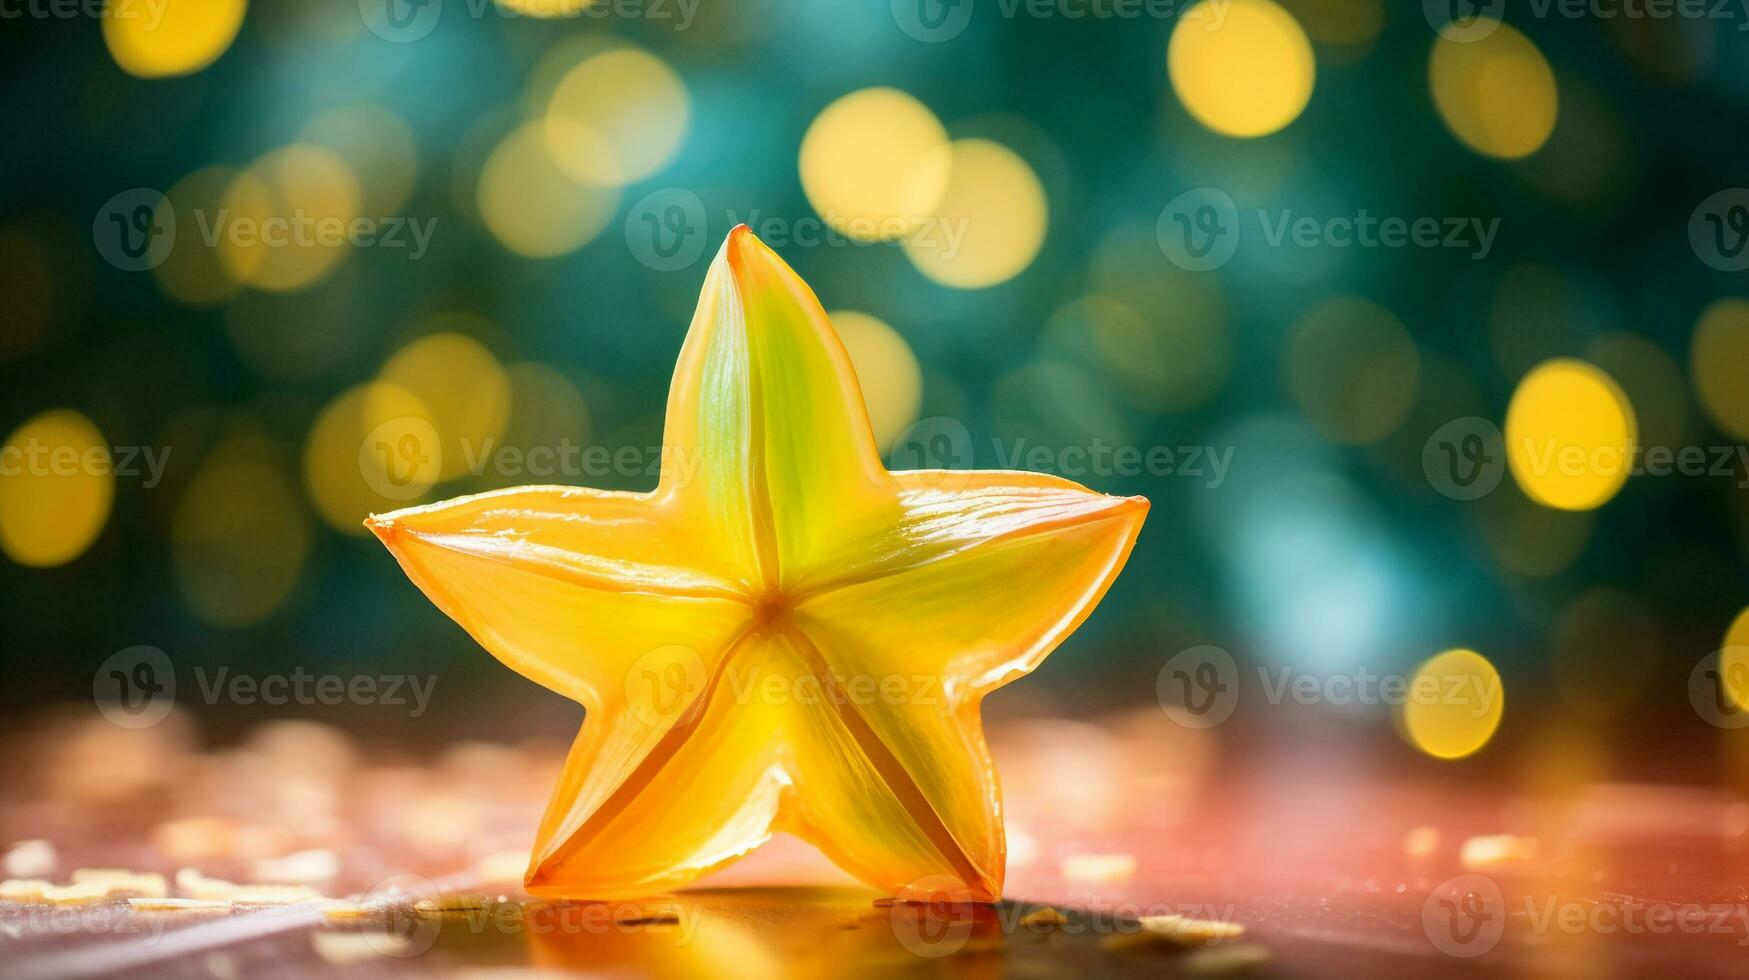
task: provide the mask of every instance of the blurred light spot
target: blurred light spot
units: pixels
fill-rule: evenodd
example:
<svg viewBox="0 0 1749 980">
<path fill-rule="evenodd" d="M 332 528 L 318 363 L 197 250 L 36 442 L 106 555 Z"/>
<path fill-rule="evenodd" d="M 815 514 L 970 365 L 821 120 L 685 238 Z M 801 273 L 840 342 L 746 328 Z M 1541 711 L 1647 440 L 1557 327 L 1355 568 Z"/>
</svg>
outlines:
<svg viewBox="0 0 1749 980">
<path fill-rule="evenodd" d="M 1403 727 L 1414 746 L 1434 758 L 1458 759 L 1475 753 L 1491 739 L 1503 716 L 1504 692 L 1500 674 L 1486 658 L 1472 650 L 1453 649 L 1434 656 L 1421 665 L 1414 676 L 1403 710 Z"/>
<path fill-rule="evenodd" d="M 505 137 L 492 152 L 481 171 L 477 192 L 479 211 L 484 222 L 505 247 L 526 257 L 551 257 L 571 252 L 595 238 L 612 219 L 620 197 L 615 188 L 578 181 L 576 173 L 615 174 L 619 165 L 611 146 L 597 133 L 581 125 L 558 118 L 525 124 Z M 558 144 L 567 147 L 564 162 L 554 152 Z"/>
<path fill-rule="evenodd" d="M 1168 46 L 1168 69 L 1172 86 L 1190 114 L 1208 128 L 1225 135 L 1245 137 L 1268 135 L 1285 127 L 1300 115 L 1312 95 L 1315 77 L 1314 55 L 1305 33 L 1291 14 L 1268 0 L 1202 0 L 1183 14 L 1175 24 Z"/>
<path fill-rule="evenodd" d="M 591 440 L 592 422 L 587 402 L 577 388 L 564 374 L 545 364 L 529 361 L 510 365 L 505 372 L 511 390 L 511 411 L 503 444 L 526 451 L 535 448 L 557 449 L 567 446 L 587 446 Z"/>
<path fill-rule="evenodd" d="M 854 366 L 866 405 L 876 444 L 883 452 L 917 417 L 922 401 L 922 377 L 919 363 L 903 336 L 882 320 L 864 312 L 841 310 L 831 313 L 829 317 Z"/>
<path fill-rule="evenodd" d="M 1567 568 L 1584 549 L 1589 540 L 1594 518 L 1590 513 L 1559 510 L 1540 505 L 1519 493 L 1513 484 L 1504 483 L 1485 498 L 1478 513 L 1483 536 L 1495 560 L 1510 572 L 1529 578 L 1547 577 Z"/>
<path fill-rule="evenodd" d="M 945 190 L 927 223 L 903 242 L 906 255 L 925 276 L 943 285 L 965 289 L 993 286 L 1016 276 L 1032 262 L 1044 242 L 1048 217 L 1045 193 L 1035 173 L 1021 157 L 1000 144 L 985 139 L 963 139 L 935 151 L 936 160 L 948 160 L 950 176 Z"/>
<path fill-rule="evenodd" d="M 495 357 L 482 344 L 458 332 L 437 332 L 414 341 L 392 356 L 379 373 L 380 384 L 371 390 L 395 402 L 408 392 L 422 403 L 441 440 L 441 459 L 437 480 L 450 480 L 468 471 L 471 460 L 477 459 L 502 437 L 510 414 L 510 383 Z M 426 327 L 463 326 L 470 316 L 435 317 Z M 367 403 L 366 412 L 386 420 L 396 413 Z"/>
<path fill-rule="evenodd" d="M 1414 401 L 1419 379 L 1419 355 L 1412 337 L 1397 318 L 1381 306 L 1359 297 L 1338 297 L 1322 303 L 1302 317 L 1294 329 L 1288 353 L 1288 382 L 1291 393 L 1316 429 L 1332 441 L 1352 445 L 1370 444 L 1391 433 L 1402 423 Z"/>
<path fill-rule="evenodd" d="M 602 0 L 496 0 L 498 7 L 526 16 L 537 18 L 571 17 L 593 6 Z"/>
<path fill-rule="evenodd" d="M 1155 329 L 1123 301 L 1106 295 L 1090 295 L 1060 307 L 1046 323 L 1043 340 L 1052 348 L 1061 348 L 1061 354 L 1053 350 L 1050 356 L 1071 357 L 1098 367 L 1115 382 L 1133 408 L 1156 413 L 1168 399 L 1173 381 L 1174 354 L 1167 334 Z"/>
<path fill-rule="evenodd" d="M 548 126 L 554 154 L 567 171 L 587 183 L 619 185 L 638 181 L 657 173 L 671 161 L 684 140 L 690 120 L 690 100 L 684 83 L 661 59 L 644 51 L 630 47 L 609 50 L 581 61 L 560 80 L 547 107 L 548 122 L 573 123 L 607 141 L 615 165 L 606 167 L 595 145 L 573 146 L 574 126 Z"/>
<path fill-rule="evenodd" d="M 1558 110 L 1557 82 L 1549 65 L 1534 43 L 1512 27 L 1501 22 L 1482 38 L 1459 41 L 1440 36 L 1434 44 L 1428 69 L 1434 105 L 1453 134 L 1472 149 L 1485 155 L 1508 159 L 1524 157 L 1538 150 L 1553 132 Z"/>
<path fill-rule="evenodd" d="M 1656 612 L 1639 597 L 1618 588 L 1600 587 L 1591 589 L 1567 606 L 1555 627 L 1552 663 L 1557 689 L 1567 704 L 1577 713 L 1596 722 L 1615 718 L 1638 700 L 1659 657 L 1660 632 Z"/>
<path fill-rule="evenodd" d="M 1228 376 L 1233 356 L 1222 297 L 1213 277 L 1172 266 L 1153 243 L 1153 232 L 1125 226 L 1105 238 L 1094 255 L 1090 276 L 1094 292 L 1121 302 L 1141 318 L 1160 354 L 1152 362 L 1141 356 L 1142 345 L 1136 340 L 1136 360 L 1121 367 L 1107 363 L 1138 402 L 1138 407 L 1155 411 L 1185 411 L 1201 406 L 1217 392 Z M 1107 353 L 1130 345 L 1133 327 L 1116 325 L 1126 318 L 1116 312 L 1107 318 L 1102 312 L 1093 318 L 1111 322 L 1092 329 L 1111 339 L 1099 345 Z"/>
<path fill-rule="evenodd" d="M 318 513 L 337 530 L 358 536 L 367 533 L 361 522 L 369 515 L 414 504 L 436 481 L 441 462 L 439 445 L 420 439 L 408 450 L 405 437 L 418 435 L 418 426 L 401 424 L 406 421 L 430 423 L 430 412 L 417 397 L 403 389 L 376 381 L 352 387 L 334 399 L 319 415 L 307 438 L 303 455 L 305 488 Z"/>
<path fill-rule="evenodd" d="M 1530 497 L 1548 506 L 1568 510 L 1588 510 L 1601 506 L 1616 494 L 1629 476 L 1638 440 L 1634 409 L 1623 392 L 1607 374 L 1587 362 L 1558 358 L 1538 366 L 1521 380 L 1507 409 L 1505 433 L 1508 460 L 1516 481 Z"/>
<path fill-rule="evenodd" d="M 1739 710 L 1749 710 L 1749 608 L 1744 608 L 1727 630 L 1720 658 L 1719 668 L 1723 690 Z"/>
<path fill-rule="evenodd" d="M 1690 349 L 1690 373 L 1698 398 L 1709 416 L 1719 428 L 1740 439 L 1749 439 L 1749 301 L 1738 298 L 1726 298 L 1715 301 L 1704 311 L 1697 324 Z"/>
<path fill-rule="evenodd" d="M 362 194 L 364 211 L 375 219 L 399 215 L 415 184 L 418 172 L 418 154 L 414 133 L 406 122 L 385 107 L 371 104 L 355 104 L 328 109 L 310 120 L 300 132 L 300 141 L 327 147 L 343 158 L 357 177 Z"/>
<path fill-rule="evenodd" d="M 174 515 L 170 533 L 174 573 L 183 598 L 201 619 L 216 626 L 237 627 L 253 624 L 269 615 L 288 598 L 300 577 L 308 551 L 309 532 L 300 500 L 275 461 L 271 445 L 255 438 L 235 438 L 215 448 L 192 477 Z"/>
<path fill-rule="evenodd" d="M 33 417 L 13 432 L 0 452 L 0 547 L 14 561 L 27 566 L 46 567 L 66 564 L 85 552 L 106 524 L 114 496 L 114 476 L 106 442 L 100 431 L 81 413 L 59 408 Z"/>
<path fill-rule="evenodd" d="M 156 0 L 152 2 L 106 3 L 102 23 L 103 37 L 115 62 L 124 70 L 138 77 L 153 78 L 188 74 L 208 66 L 228 49 L 242 25 L 247 0 Z"/>
<path fill-rule="evenodd" d="M 802 141 L 798 163 L 803 188 L 814 210 L 834 227 L 853 238 L 871 241 L 898 238 L 912 231 L 936 208 L 948 186 L 951 157 L 944 153 L 948 134 L 934 114 L 915 98 L 893 88 L 870 88 L 848 94 L 831 103 L 812 121 Z"/>
<path fill-rule="evenodd" d="M 1318 47 L 1318 64 L 1340 67 L 1358 63 L 1370 53 L 1384 25 L 1384 5 L 1382 0 L 1284 0 L 1283 5 L 1304 28 L 1311 41 Z"/>
<path fill-rule="evenodd" d="M 1619 330 L 1598 338 L 1588 349 L 1589 359 L 1621 384 L 1634 408 L 1641 446 L 1678 448 L 1688 444 L 1691 425 L 1687 387 L 1680 367 L 1671 355 L 1655 344 L 1635 334 Z"/>
<path fill-rule="evenodd" d="M 226 267 L 216 241 L 210 243 L 202 234 L 190 233 L 181 236 L 176 245 L 152 271 L 163 291 L 174 300 L 191 305 L 209 305 L 229 298 L 238 292 L 242 284 Z M 238 171 L 223 167 L 207 167 L 189 174 L 172 186 L 166 196 L 169 206 L 195 229 L 202 218 L 211 223 L 222 213 L 226 196 L 239 177 Z"/>
<path fill-rule="evenodd" d="M 6 284 L 0 295 L 0 363 L 29 352 L 39 345 L 47 334 L 56 304 L 54 273 L 48 257 L 38 242 L 20 228 L 10 227 L 0 231 L 0 268 L 6 269 Z"/>
<path fill-rule="evenodd" d="M 332 270 L 350 248 L 345 231 L 360 214 L 361 196 L 357 180 L 343 158 L 327 148 L 295 143 L 261 156 L 235 181 L 225 198 L 223 215 L 211 215 L 208 220 L 219 235 L 220 258 L 229 274 L 245 284 L 264 290 L 281 291 L 307 287 Z"/>
</svg>

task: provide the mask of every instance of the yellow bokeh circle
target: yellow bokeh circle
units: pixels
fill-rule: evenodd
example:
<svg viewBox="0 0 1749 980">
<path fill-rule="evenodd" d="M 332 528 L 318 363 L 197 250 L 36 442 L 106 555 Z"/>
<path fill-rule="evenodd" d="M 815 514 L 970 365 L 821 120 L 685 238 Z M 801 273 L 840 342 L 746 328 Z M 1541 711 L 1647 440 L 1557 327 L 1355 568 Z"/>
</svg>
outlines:
<svg viewBox="0 0 1749 980">
<path fill-rule="evenodd" d="M 228 49 L 243 23 L 247 0 L 134 0 L 130 3 L 113 0 L 105 5 L 102 27 L 103 38 L 114 60 L 125 72 L 149 79 L 193 73 L 212 63 Z"/>
<path fill-rule="evenodd" d="M 497 359 L 479 342 L 458 332 L 438 332 L 412 341 L 386 361 L 377 378 L 385 384 L 372 389 L 380 397 L 397 400 L 400 392 L 410 393 L 426 407 L 427 417 L 437 433 L 441 449 L 436 479 L 445 481 L 461 475 L 481 459 L 487 458 L 504 433 L 511 412 L 511 384 Z M 367 403 L 367 413 L 379 419 L 393 419 L 396 415 L 391 406 L 379 409 Z M 439 316 L 431 325 L 444 326 L 449 318 Z M 396 432 L 398 443 L 410 433 Z"/>
<path fill-rule="evenodd" d="M 573 123 L 603 140 L 611 150 L 612 167 L 603 166 L 598 147 L 569 144 L 576 128 L 560 125 L 548 127 L 555 157 L 567 169 L 588 182 L 615 186 L 641 180 L 658 172 L 672 160 L 684 140 L 690 122 L 691 106 L 687 88 L 675 72 L 659 58 L 638 48 L 617 47 L 586 58 L 562 76 L 547 105 L 547 120 Z"/>
<path fill-rule="evenodd" d="M 921 101 L 893 88 L 871 88 L 854 92 L 831 103 L 813 120 L 803 138 L 798 159 L 801 182 L 811 205 L 831 226 L 855 239 L 868 241 L 898 239 L 917 227 L 934 209 L 948 185 L 951 157 L 946 154 L 947 132 L 937 118 Z"/>
<path fill-rule="evenodd" d="M 1297 324 L 1288 351 L 1287 378 L 1290 391 L 1310 422 L 1327 438 L 1345 445 L 1371 444 L 1395 431 L 1405 421 L 1419 386 L 1420 358 L 1415 342 L 1401 322 L 1385 308 L 1359 297 L 1336 297 L 1310 310 Z"/>
<path fill-rule="evenodd" d="M 1727 630 L 1720 656 L 1719 668 L 1722 690 L 1739 711 L 1749 711 L 1749 608 L 1745 608 L 1736 618 Z"/>
<path fill-rule="evenodd" d="M 216 242 L 210 243 L 200 234 L 185 234 L 160 264 L 151 270 L 162 290 L 173 299 L 191 305 L 213 304 L 232 298 L 242 285 L 227 267 Z M 207 167 L 188 174 L 172 186 L 166 196 L 168 204 L 177 214 L 217 216 L 223 212 L 225 198 L 240 176 L 237 171 L 224 167 Z"/>
<path fill-rule="evenodd" d="M 1556 81 L 1550 66 L 1536 45 L 1514 28 L 1501 23 L 1483 37 L 1460 41 L 1441 36 L 1435 42 L 1429 64 L 1429 79 L 1433 101 L 1444 122 L 1458 139 L 1480 154 L 1505 159 L 1525 157 L 1542 147 L 1554 129 L 1559 106 Z"/>
<path fill-rule="evenodd" d="M 14 431 L 0 450 L 0 550 L 17 563 L 40 568 L 66 564 L 84 553 L 102 530 L 111 511 L 114 492 L 114 473 L 105 439 L 93 423 L 76 411 L 50 410 L 31 419 Z"/>
<path fill-rule="evenodd" d="M 988 287 L 1014 278 L 1033 261 L 1043 244 L 1048 220 L 1047 200 L 1041 182 L 1026 161 L 1004 145 L 985 139 L 962 139 L 936 150 L 937 161 L 945 161 L 950 180 L 931 216 L 904 241 L 905 254 L 925 276 L 943 285 L 965 289 Z"/>
<path fill-rule="evenodd" d="M 1422 664 L 1410 682 L 1402 710 L 1403 732 L 1417 749 L 1437 759 L 1456 759 L 1471 755 L 1487 744 L 1499 726 L 1504 710 L 1504 689 L 1500 675 L 1490 661 L 1475 651 L 1455 648 L 1436 655 Z"/>
<path fill-rule="evenodd" d="M 1625 393 L 1605 372 L 1586 362 L 1573 359 L 1554 359 L 1537 366 L 1520 381 L 1506 412 L 1505 438 L 1508 462 L 1517 483 L 1530 498 L 1546 506 L 1567 510 L 1591 510 L 1609 501 L 1625 483 L 1633 467 L 1638 442 L 1635 412 Z"/>
<path fill-rule="evenodd" d="M 173 517 L 170 533 L 174 575 L 183 598 L 201 619 L 216 626 L 239 627 L 259 622 L 280 607 L 294 590 L 302 572 L 309 548 L 309 528 L 299 496 L 274 460 L 269 446 L 253 440 L 239 439 L 216 448 L 192 478 Z"/>
<path fill-rule="evenodd" d="M 1185 12 L 1175 25 L 1168 44 L 1168 73 L 1174 91 L 1194 119 L 1216 132 L 1237 137 L 1258 137 L 1279 131 L 1297 118 L 1310 100 L 1315 80 L 1315 63 L 1312 48 L 1304 30 L 1289 12 L 1269 0 L 1203 0 Z"/>
<path fill-rule="evenodd" d="M 1702 314 L 1695 329 L 1690 354 L 1690 374 L 1698 397 L 1708 415 L 1717 426 L 1737 438 L 1749 440 L 1749 299 L 1727 298 L 1714 302 Z"/>
<path fill-rule="evenodd" d="M 429 409 L 409 391 L 381 382 L 370 382 L 344 391 L 321 412 L 307 437 L 303 455 L 303 471 L 307 495 L 319 514 L 333 527 L 349 534 L 366 534 L 362 521 L 371 514 L 393 510 L 416 501 L 436 482 L 442 459 Z"/>
<path fill-rule="evenodd" d="M 235 180 L 224 198 L 223 212 L 209 216 L 205 223 L 218 235 L 219 258 L 230 276 L 259 290 L 284 291 L 308 287 L 333 270 L 350 249 L 353 224 L 360 216 L 362 196 L 357 179 L 345 161 L 331 149 L 309 144 L 292 144 L 263 155 Z"/>
<path fill-rule="evenodd" d="M 830 319 L 851 360 L 857 375 L 877 446 L 887 447 L 916 420 L 922 401 L 922 378 L 919 363 L 903 337 L 884 321 L 864 312 L 841 310 L 830 313 Z"/>
<path fill-rule="evenodd" d="M 613 218 L 618 202 L 618 157 L 604 138 L 590 128 L 560 116 L 528 123 L 509 134 L 492 152 L 482 169 L 476 193 L 481 219 L 507 249 L 527 257 L 552 257 L 572 252 L 597 236 Z M 578 177 L 593 175 L 599 179 L 587 182 Z"/>
</svg>

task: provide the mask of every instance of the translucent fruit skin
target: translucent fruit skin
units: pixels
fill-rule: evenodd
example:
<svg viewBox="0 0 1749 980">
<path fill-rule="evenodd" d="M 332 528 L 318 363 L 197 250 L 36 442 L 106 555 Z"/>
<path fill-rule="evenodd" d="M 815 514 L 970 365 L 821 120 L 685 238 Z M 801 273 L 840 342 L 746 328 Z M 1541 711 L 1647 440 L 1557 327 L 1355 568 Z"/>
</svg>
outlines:
<svg viewBox="0 0 1749 980">
<path fill-rule="evenodd" d="M 1006 861 L 1000 794 L 978 716 L 983 695 L 1031 670 L 1089 614 L 1123 566 L 1149 507 L 1145 498 L 1105 496 L 1060 478 L 1019 471 L 885 471 L 875 447 L 854 370 L 808 285 L 744 227 L 735 228 L 711 266 L 669 393 L 663 474 L 655 491 L 641 494 L 558 487 L 513 488 L 375 516 L 367 522 L 422 591 L 506 666 L 584 705 L 587 714 L 540 827 L 526 882 L 534 895 L 618 899 L 670 891 L 744 855 L 781 829 L 807 839 L 852 875 L 892 894 L 945 882 L 965 901 L 1000 898 Z"/>
</svg>

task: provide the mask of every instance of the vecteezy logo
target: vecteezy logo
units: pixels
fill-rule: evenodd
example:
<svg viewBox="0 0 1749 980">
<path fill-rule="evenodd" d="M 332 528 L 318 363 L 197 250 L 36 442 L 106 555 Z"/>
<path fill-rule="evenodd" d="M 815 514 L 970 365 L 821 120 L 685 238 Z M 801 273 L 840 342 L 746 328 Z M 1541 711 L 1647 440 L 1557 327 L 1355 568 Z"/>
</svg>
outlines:
<svg viewBox="0 0 1749 980">
<path fill-rule="evenodd" d="M 1423 905 L 1423 925 L 1426 936 L 1437 949 L 1453 957 L 1472 958 L 1486 954 L 1498 944 L 1504 932 L 1506 921 L 1505 897 L 1499 886 L 1489 877 L 1474 873 L 1459 875 L 1442 882 L 1430 892 Z"/>
<path fill-rule="evenodd" d="M 100 711 L 109 721 L 123 728 L 138 729 L 150 727 L 160 723 L 170 714 L 175 701 L 176 681 L 171 661 L 163 651 L 146 644 L 120 650 L 109 657 L 98 667 L 93 677 L 93 697 Z"/>
<path fill-rule="evenodd" d="M 909 951 L 921 957 L 938 958 L 956 953 L 965 946 L 977 923 L 978 908 L 965 884 L 951 875 L 931 875 L 911 883 L 902 889 L 890 909 L 890 923 L 896 938 Z"/>
<path fill-rule="evenodd" d="M 417 874 L 403 873 L 385 878 L 367 892 L 361 904 L 374 916 L 360 930 L 367 946 L 380 955 L 403 958 L 419 955 L 434 946 L 442 927 L 441 915 L 436 907 L 440 902 L 440 892 L 434 882 Z M 425 910 L 420 909 L 421 902 L 432 907 Z"/>
<path fill-rule="evenodd" d="M 361 475 L 369 488 L 389 500 L 411 500 L 420 496 L 435 483 L 441 470 L 442 448 L 437 432 L 431 421 L 421 416 L 403 415 L 382 422 L 365 435 L 359 446 L 358 461 Z"/>
<path fill-rule="evenodd" d="M 1184 192 L 1167 204 L 1157 220 L 1156 237 L 1162 251 L 1173 264 L 1189 271 L 1208 271 L 1224 265 L 1233 255 L 1237 247 L 1240 229 L 1237 208 L 1232 198 L 1220 189 L 1204 187 Z"/>
<path fill-rule="evenodd" d="M 927 43 L 938 43 L 953 39 L 965 31 L 972 15 L 975 0 L 891 0 L 891 11 L 895 22 L 904 33 L 917 40 Z"/>
<path fill-rule="evenodd" d="M 1498 427 L 1488 419 L 1473 416 L 1452 420 L 1436 429 L 1424 445 L 1422 457 L 1424 475 L 1432 487 L 1443 495 L 1456 500 L 1473 500 L 1493 492 L 1505 470 L 1505 451 L 1503 437 Z"/>
<path fill-rule="evenodd" d="M 93 238 L 98 251 L 107 262 L 124 271 L 137 272 L 154 268 L 166 259 L 174 246 L 176 227 L 174 209 L 161 192 L 148 188 L 136 188 L 114 195 L 98 212 L 93 224 Z"/>
<path fill-rule="evenodd" d="M 1156 693 L 1158 702 L 1167 715 L 1182 726 L 1194 729 L 1212 728 L 1226 721 L 1236 708 L 1239 698 L 1239 676 L 1236 662 L 1223 648 L 1205 644 L 1182 651 L 1169 660 L 1161 669 L 1156 679 Z"/>
<path fill-rule="evenodd" d="M 630 714 L 637 720 L 662 732 L 695 722 L 706 706 L 707 670 L 704 660 L 693 650 L 685 646 L 671 645 L 651 650 L 633 663 L 624 677 L 625 698 Z"/>
<path fill-rule="evenodd" d="M 1694 252 L 1705 264 L 1719 271 L 1741 271 L 1749 267 L 1749 188 L 1730 188 L 1713 194 L 1700 203 L 1691 215 L 1688 226 L 1689 241 Z"/>
<path fill-rule="evenodd" d="M 956 491 L 964 488 L 969 481 L 966 472 L 974 466 L 972 438 L 967 427 L 957 419 L 946 416 L 933 416 L 918 420 L 902 432 L 894 441 L 889 452 L 890 468 L 894 470 L 918 470 L 923 484 L 933 490 Z"/>
<path fill-rule="evenodd" d="M 1447 40 L 1462 43 L 1478 41 L 1493 33 L 1500 23 L 1506 0 L 1484 0 L 1480 3 L 1469 0 L 1423 0 L 1423 12 L 1430 26 Z"/>
<path fill-rule="evenodd" d="M 1689 678 L 1689 694 L 1692 707 L 1705 722 L 1722 729 L 1735 729 L 1749 725 L 1749 647 L 1728 646 L 1707 656 L 1697 663 Z"/>
<path fill-rule="evenodd" d="M 424 38 L 435 28 L 441 13 L 442 0 L 359 0 L 360 12 L 367 27 L 377 36 L 394 43 L 407 43 Z"/>
<path fill-rule="evenodd" d="M 623 227 L 628 248 L 640 263 L 657 272 L 672 272 L 691 266 L 703 255 L 707 240 L 707 222 L 704 203 L 697 194 L 684 188 L 665 188 L 643 197 L 628 212 Z"/>
</svg>

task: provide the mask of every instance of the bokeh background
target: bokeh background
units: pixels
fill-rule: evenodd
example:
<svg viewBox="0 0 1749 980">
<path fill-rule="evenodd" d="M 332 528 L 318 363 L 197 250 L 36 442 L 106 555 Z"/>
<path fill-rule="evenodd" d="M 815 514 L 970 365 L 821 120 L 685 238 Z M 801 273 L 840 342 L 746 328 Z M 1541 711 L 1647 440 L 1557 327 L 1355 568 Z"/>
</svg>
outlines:
<svg viewBox="0 0 1749 980">
<path fill-rule="evenodd" d="M 1515 766 L 1534 756 L 1583 774 L 1749 781 L 1741 740 L 1694 708 L 1696 665 L 1731 640 L 1743 644 L 1749 548 L 1749 302 L 1738 258 L 1749 223 L 1749 12 L 1606 18 L 1495 5 L 1453 12 L 1374 0 L 1212 0 L 1207 4 L 760 0 L 135 1 L 100 11 L 26 4 L 3 33 L 0 175 L 0 427 L 9 447 L 99 446 L 137 472 L 0 475 L 0 703 L 19 728 L 56 703 L 90 704 L 94 671 L 115 651 L 146 643 L 189 670 L 435 675 L 429 716 L 365 706 L 275 708 L 388 740 L 569 734 L 577 709 L 501 668 L 416 591 L 359 522 L 369 512 L 529 481 L 650 488 L 668 381 L 707 263 L 730 226 L 746 220 L 814 286 L 851 347 L 883 443 L 950 447 L 946 464 L 999 468 L 1018 447 L 1047 447 L 1050 466 L 1105 492 L 1148 495 L 1154 510 L 1127 569 L 1096 614 L 1030 681 L 993 698 L 990 710 L 1078 715 L 1154 700 L 1161 669 L 1180 650 L 1213 643 L 1242 665 L 1329 675 L 1409 673 L 1440 650 L 1471 648 L 1504 678 L 1506 715 L 1465 765 Z M 1542 476 L 1491 449 L 1498 486 L 1471 500 L 1431 474 L 1442 426 L 1467 418 L 1505 427 L 1517 393 L 1524 433 L 1585 446 L 1701 447 L 1706 474 Z M 1281 221 L 1370 216 L 1496 230 L 1452 247 L 1270 239 Z M 1305 715 L 1417 756 L 1387 707 L 1322 705 L 1305 712 L 1244 703 L 1231 730 L 1302 732 Z M 401 244 L 211 242 L 202 227 L 296 216 L 370 221 Z M 1172 473 L 1074 468 L 1093 446 L 1173 450 Z M 1239 228 L 1225 261 L 1204 269 L 1171 244 L 1181 213 L 1199 230 Z M 589 470 L 517 471 L 480 452 L 569 447 Z M 213 740 L 235 736 L 266 708 L 184 704 Z"/>
</svg>

